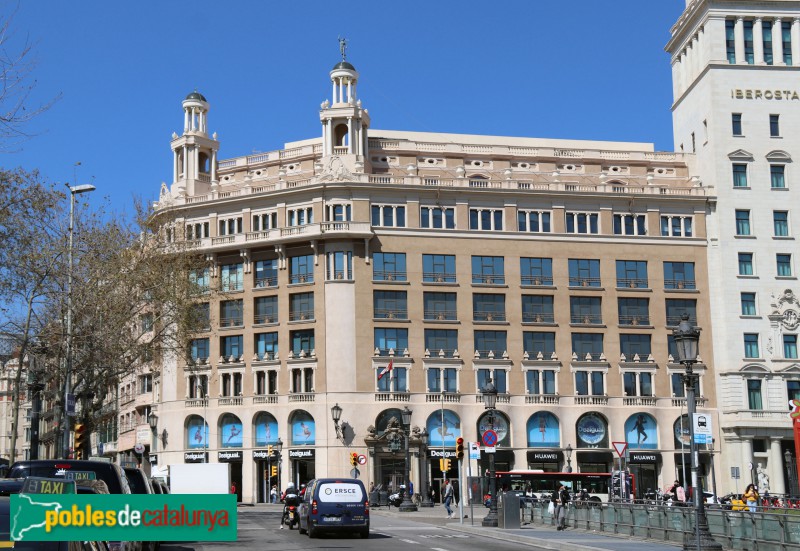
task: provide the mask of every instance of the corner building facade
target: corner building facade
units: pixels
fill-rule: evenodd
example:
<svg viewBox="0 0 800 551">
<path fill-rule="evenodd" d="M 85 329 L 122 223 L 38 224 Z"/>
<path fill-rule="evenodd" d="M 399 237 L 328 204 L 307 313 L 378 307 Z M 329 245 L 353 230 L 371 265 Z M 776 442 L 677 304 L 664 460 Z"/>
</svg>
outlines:
<svg viewBox="0 0 800 551">
<path fill-rule="evenodd" d="M 721 494 L 743 490 L 748 483 L 758 481 L 758 467 L 768 474 L 770 494 L 797 493 L 795 446 L 787 401 L 800 397 L 800 362 L 797 349 L 799 325 L 797 228 L 794 223 L 800 191 L 793 158 L 800 156 L 800 1 L 736 1 L 688 0 L 685 11 L 671 31 L 672 37 L 666 48 L 672 59 L 674 90 L 673 115 L 675 150 L 690 152 L 690 170 L 716 191 L 717 203 L 708 220 L 709 258 L 712 292 L 712 320 L 717 371 L 723 455 Z M 732 468 L 738 469 L 740 480 L 729 477 Z"/>
<path fill-rule="evenodd" d="M 708 282 L 706 221 L 714 203 L 714 189 L 691 176 L 687 154 L 654 152 L 652 144 L 537 139 L 374 130 L 357 94 L 358 72 L 345 60 L 331 70 L 332 94 L 320 106 L 321 135 L 268 153 L 218 160 L 219 141 L 207 131 L 209 103 L 196 91 L 184 101 L 184 132 L 173 136 L 173 183 L 163 185 L 157 209 L 173 213 L 176 239 L 190 239 L 209 261 L 209 270 L 195 275 L 199 284 L 222 290 L 206 294 L 201 307 L 209 312 L 208 330 L 194 337 L 191 358 L 166 361 L 156 382 L 159 431 L 165 428 L 172 437 L 153 457 L 160 466 L 189 461 L 230 461 L 237 490 L 244 502 L 264 502 L 271 484 L 302 483 L 316 476 L 348 476 L 352 451 L 364 456 L 359 475 L 367 482 L 386 485 L 402 483 L 404 454 L 392 441 L 403 407 L 411 408 L 411 479 L 417 489 L 440 484 L 439 457 L 454 457 L 456 437 L 475 442 L 486 427 L 481 391 L 490 378 L 499 390 L 497 469 L 540 469 L 549 471 L 610 472 L 613 460 L 612 441 L 627 441 L 639 493 L 665 485 L 689 472 L 686 408 L 679 364 L 673 359 L 670 334 L 684 312 L 702 329 L 699 411 L 714 411 L 715 392 Z M 471 471 L 483 474 L 489 464 L 485 454 Z M 280 439 L 284 445 L 280 457 L 267 452 Z M 338 425 L 331 417 L 336 404 L 342 409 Z M 701 451 L 702 464 L 707 467 L 711 454 Z M 447 478 L 457 476 L 455 460 Z"/>
</svg>

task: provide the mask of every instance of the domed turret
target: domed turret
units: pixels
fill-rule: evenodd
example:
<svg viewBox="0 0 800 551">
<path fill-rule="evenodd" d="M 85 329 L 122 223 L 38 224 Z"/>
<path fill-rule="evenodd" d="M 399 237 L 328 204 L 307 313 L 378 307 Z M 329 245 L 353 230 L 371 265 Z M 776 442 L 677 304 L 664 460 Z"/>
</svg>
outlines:
<svg viewBox="0 0 800 551">
<path fill-rule="evenodd" d="M 184 114 L 184 130 L 182 136 L 173 135 L 172 146 L 174 155 L 173 172 L 173 181 L 177 187 L 177 195 L 192 196 L 205 193 L 217 183 L 217 162 L 216 155 L 219 148 L 219 143 L 216 139 L 216 135 L 210 138 L 207 131 L 207 114 L 210 107 L 205 97 L 196 90 L 186 96 L 182 103 Z"/>
<path fill-rule="evenodd" d="M 209 109 L 209 104 L 204 96 L 195 90 L 186 96 L 185 100 L 182 103 L 185 113 L 184 133 L 192 132 L 207 135 L 207 113 Z"/>
</svg>

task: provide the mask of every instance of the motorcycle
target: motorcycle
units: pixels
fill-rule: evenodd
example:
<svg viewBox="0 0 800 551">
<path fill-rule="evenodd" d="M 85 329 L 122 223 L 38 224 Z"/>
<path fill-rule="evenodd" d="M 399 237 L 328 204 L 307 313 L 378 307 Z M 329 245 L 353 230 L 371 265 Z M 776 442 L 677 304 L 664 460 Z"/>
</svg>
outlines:
<svg viewBox="0 0 800 551">
<path fill-rule="evenodd" d="M 401 485 L 399 491 L 388 496 L 389 506 L 394 506 L 399 508 L 402 503 L 404 499 L 405 493 L 405 486 Z"/>
<path fill-rule="evenodd" d="M 295 525 L 299 525 L 299 517 L 296 505 L 287 505 L 284 511 L 283 524 L 287 525 L 291 531 Z"/>
</svg>

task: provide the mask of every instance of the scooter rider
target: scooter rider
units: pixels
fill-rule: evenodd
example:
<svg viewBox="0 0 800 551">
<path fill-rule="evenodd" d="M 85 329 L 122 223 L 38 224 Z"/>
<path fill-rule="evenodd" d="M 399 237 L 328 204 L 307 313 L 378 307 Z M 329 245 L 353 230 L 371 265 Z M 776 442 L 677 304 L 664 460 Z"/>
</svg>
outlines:
<svg viewBox="0 0 800 551">
<path fill-rule="evenodd" d="M 284 494 L 284 508 L 281 517 L 281 522 L 280 529 L 283 529 L 285 523 L 291 524 L 291 520 L 288 515 L 288 507 L 293 506 L 297 507 L 299 504 L 299 497 L 293 483 L 289 483 Z"/>
</svg>

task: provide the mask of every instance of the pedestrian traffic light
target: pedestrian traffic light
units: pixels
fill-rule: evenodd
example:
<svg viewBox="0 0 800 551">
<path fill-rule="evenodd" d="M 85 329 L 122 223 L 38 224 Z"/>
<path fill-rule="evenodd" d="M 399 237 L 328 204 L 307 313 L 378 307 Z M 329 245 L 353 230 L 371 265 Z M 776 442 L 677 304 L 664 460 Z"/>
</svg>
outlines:
<svg viewBox="0 0 800 551">
<path fill-rule="evenodd" d="M 89 434 L 86 425 L 81 423 L 76 423 L 74 427 L 74 455 L 75 459 L 83 459 L 85 449 L 88 443 L 88 438 Z"/>
<path fill-rule="evenodd" d="M 355 451 L 350 454 L 350 464 L 354 467 L 358 465 L 358 455 Z"/>
<path fill-rule="evenodd" d="M 464 454 L 464 441 L 462 437 L 460 437 L 456 439 L 456 452 L 457 458 L 459 461 L 463 460 Z"/>
<path fill-rule="evenodd" d="M 278 472 L 278 466 L 276 465 L 272 465 L 271 468 L 271 476 L 277 476 Z"/>
</svg>

